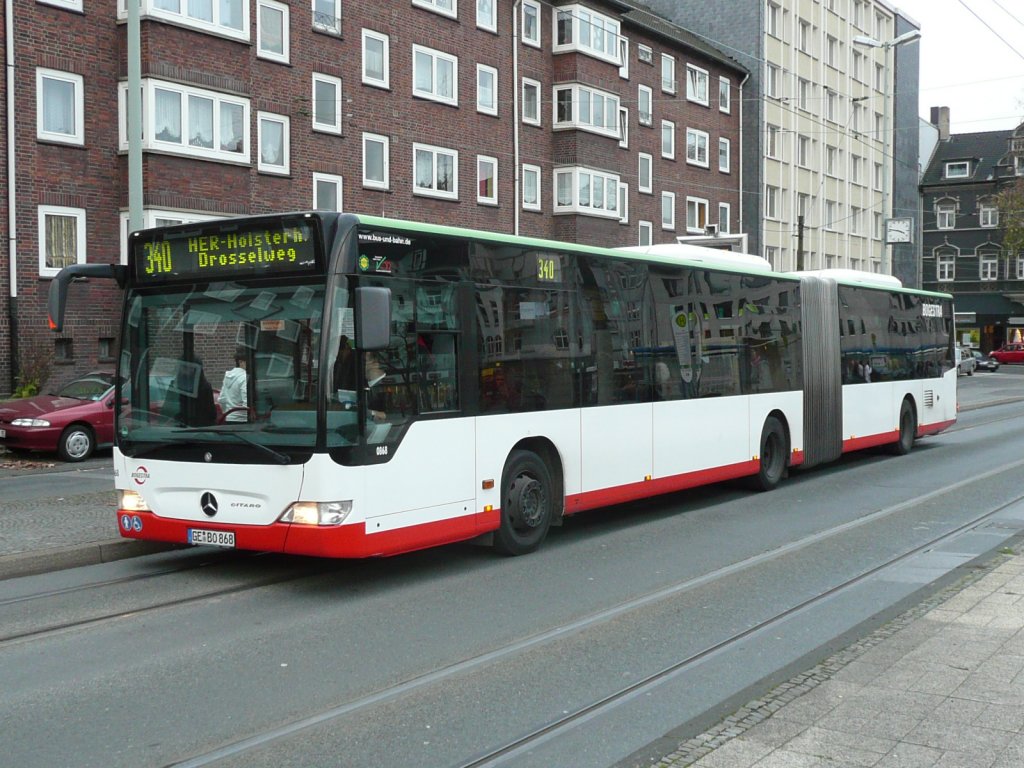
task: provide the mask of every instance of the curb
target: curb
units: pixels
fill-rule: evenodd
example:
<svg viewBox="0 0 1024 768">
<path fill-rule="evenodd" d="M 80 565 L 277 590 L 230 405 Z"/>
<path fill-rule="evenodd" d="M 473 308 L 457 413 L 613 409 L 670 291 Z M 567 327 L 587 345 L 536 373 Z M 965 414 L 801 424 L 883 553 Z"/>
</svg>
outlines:
<svg viewBox="0 0 1024 768">
<path fill-rule="evenodd" d="M 183 548 L 183 545 L 154 542 L 115 539 L 111 540 L 59 548 L 0 556 L 0 580 L 16 578 L 72 568 L 81 566 L 92 565 Z"/>
</svg>

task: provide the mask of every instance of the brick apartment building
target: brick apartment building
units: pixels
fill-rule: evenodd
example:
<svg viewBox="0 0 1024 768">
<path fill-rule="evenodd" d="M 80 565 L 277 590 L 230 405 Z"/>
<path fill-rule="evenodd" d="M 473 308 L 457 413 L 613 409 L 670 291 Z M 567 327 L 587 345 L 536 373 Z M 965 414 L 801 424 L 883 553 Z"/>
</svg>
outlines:
<svg viewBox="0 0 1024 768">
<path fill-rule="evenodd" d="M 589 0 L 585 3 L 496 0 L 380 0 L 372 3 L 335 0 L 141 0 L 141 60 L 143 103 L 143 226 L 312 207 L 359 212 L 610 246 L 665 242 L 708 230 L 741 233 L 741 86 L 747 74 L 732 58 L 631 0 Z M 13 390 L 17 375 L 53 357 L 52 383 L 97 366 L 113 367 L 117 345 L 118 291 L 105 280 L 75 287 L 64 334 L 55 337 L 46 329 L 45 304 L 50 278 L 66 263 L 123 261 L 128 230 L 127 45 L 125 0 L 7 0 L 3 113 L 0 130 L 7 151 L 0 180 L 10 191 L 1 220 L 0 394 Z"/>
</svg>

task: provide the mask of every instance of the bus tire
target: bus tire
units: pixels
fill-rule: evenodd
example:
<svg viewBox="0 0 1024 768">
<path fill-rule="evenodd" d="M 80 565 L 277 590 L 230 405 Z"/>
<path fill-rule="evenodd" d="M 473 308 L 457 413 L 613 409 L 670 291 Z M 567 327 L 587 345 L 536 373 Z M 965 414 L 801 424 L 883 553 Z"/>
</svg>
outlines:
<svg viewBox="0 0 1024 768">
<path fill-rule="evenodd" d="M 917 424 L 915 411 L 909 399 L 904 399 L 901 406 L 899 421 L 899 437 L 897 441 L 889 446 L 890 453 L 899 456 L 908 454 L 911 450 L 916 436 Z"/>
<path fill-rule="evenodd" d="M 777 487 L 786 474 L 788 463 L 788 442 L 785 429 L 779 419 L 773 416 L 768 416 L 765 422 L 761 434 L 759 452 L 759 470 L 757 475 L 752 478 L 754 489 L 762 491 L 770 491 Z"/>
<path fill-rule="evenodd" d="M 531 552 L 538 548 L 546 536 L 551 524 L 555 507 L 554 486 L 548 465 L 536 454 L 526 450 L 515 450 L 509 455 L 502 476 L 500 525 L 494 536 L 494 548 L 505 555 L 519 555 Z"/>
<path fill-rule="evenodd" d="M 91 429 L 87 426 L 79 424 L 73 424 L 66 428 L 59 439 L 58 448 L 58 455 L 63 461 L 74 462 L 83 461 L 91 456 L 95 448 L 95 438 Z"/>
</svg>

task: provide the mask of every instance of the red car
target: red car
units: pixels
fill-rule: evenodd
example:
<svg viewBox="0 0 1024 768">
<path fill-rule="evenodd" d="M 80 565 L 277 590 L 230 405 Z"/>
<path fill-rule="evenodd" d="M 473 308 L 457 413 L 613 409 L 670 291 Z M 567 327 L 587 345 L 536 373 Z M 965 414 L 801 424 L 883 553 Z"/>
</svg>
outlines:
<svg viewBox="0 0 1024 768">
<path fill-rule="evenodd" d="M 73 462 L 85 460 L 98 448 L 113 444 L 114 398 L 115 376 L 109 372 L 93 372 L 71 381 L 56 395 L 41 395 L 29 398 L 0 402 L 0 445 L 12 449 L 57 452 L 61 459 Z"/>
<path fill-rule="evenodd" d="M 1011 363 L 1024 363 L 1024 343 L 1005 343 L 1001 348 L 990 353 L 989 356 L 1002 364 Z"/>
</svg>

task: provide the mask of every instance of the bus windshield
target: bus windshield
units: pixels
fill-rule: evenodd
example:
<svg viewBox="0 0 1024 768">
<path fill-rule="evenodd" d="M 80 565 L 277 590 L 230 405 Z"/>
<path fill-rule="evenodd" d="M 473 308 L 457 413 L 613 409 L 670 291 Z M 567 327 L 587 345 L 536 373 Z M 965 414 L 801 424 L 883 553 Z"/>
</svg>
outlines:
<svg viewBox="0 0 1024 768">
<path fill-rule="evenodd" d="M 233 283 L 193 284 L 131 293 L 126 307 L 120 370 L 125 383 L 117 426 L 120 446 L 130 456 L 196 443 L 220 443 L 261 455 L 274 454 L 265 448 L 313 450 L 317 434 L 317 359 L 324 312 L 323 281 L 293 280 L 266 285 Z"/>
</svg>

